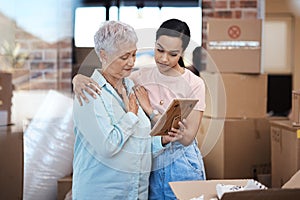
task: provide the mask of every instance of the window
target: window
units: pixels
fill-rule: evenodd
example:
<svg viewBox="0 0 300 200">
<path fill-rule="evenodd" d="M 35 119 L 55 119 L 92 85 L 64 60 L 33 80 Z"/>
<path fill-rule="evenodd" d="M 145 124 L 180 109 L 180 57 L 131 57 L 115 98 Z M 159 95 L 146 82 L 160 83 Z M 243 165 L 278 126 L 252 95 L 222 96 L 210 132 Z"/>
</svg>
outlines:
<svg viewBox="0 0 300 200">
<path fill-rule="evenodd" d="M 80 7 L 75 10 L 75 17 L 74 34 L 75 46 L 78 47 L 93 47 L 94 45 L 94 35 L 95 33 L 98 29 L 102 22 L 106 21 L 105 20 L 105 7 Z"/>
<path fill-rule="evenodd" d="M 118 9 L 117 7 L 113 6 L 109 8 L 109 20 L 119 20 L 123 22 L 127 23 L 133 26 L 136 30 L 141 29 L 157 29 L 162 22 L 168 19 L 172 18 L 176 18 L 185 21 L 189 26 L 191 30 L 191 40 L 198 45 L 201 45 L 202 39 L 202 11 L 201 7 L 163 7 L 160 9 L 157 7 L 148 7 L 138 8 L 134 6 L 122 6 Z M 105 21 L 106 12 L 105 7 L 78 7 L 75 12 L 75 26 L 74 30 L 75 46 L 78 47 L 93 47 L 93 37 L 99 26 L 102 21 Z M 154 44 L 154 36 L 156 36 L 152 34 L 150 40 L 153 40 L 153 46 Z"/>
<path fill-rule="evenodd" d="M 292 36 L 293 20 L 292 16 L 267 16 L 264 23 L 264 32 L 263 36 L 264 46 L 263 50 L 264 64 L 263 64 L 265 72 L 273 74 L 288 74 L 292 73 Z"/>
</svg>

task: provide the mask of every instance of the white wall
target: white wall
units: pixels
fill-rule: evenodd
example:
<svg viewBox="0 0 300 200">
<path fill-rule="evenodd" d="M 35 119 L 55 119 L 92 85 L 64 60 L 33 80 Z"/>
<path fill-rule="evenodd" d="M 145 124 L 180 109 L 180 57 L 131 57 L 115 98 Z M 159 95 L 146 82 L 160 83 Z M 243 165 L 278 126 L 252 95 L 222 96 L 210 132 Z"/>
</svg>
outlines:
<svg viewBox="0 0 300 200">
<path fill-rule="evenodd" d="M 12 114 L 11 119 L 12 123 L 13 123 L 21 127 L 25 125 L 26 126 L 30 119 L 32 119 L 44 101 L 49 91 L 50 90 L 34 90 L 30 91 L 22 90 L 18 90 L 20 91 L 15 91 L 13 92 L 12 105 Z M 70 94 L 65 94 L 66 96 L 70 96 Z"/>
</svg>

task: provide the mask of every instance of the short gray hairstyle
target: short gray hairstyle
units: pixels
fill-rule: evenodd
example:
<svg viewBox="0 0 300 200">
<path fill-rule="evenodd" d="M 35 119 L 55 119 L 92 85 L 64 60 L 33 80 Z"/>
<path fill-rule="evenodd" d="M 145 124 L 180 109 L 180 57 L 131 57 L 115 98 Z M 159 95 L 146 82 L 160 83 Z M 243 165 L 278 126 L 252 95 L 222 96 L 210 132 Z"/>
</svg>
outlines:
<svg viewBox="0 0 300 200">
<path fill-rule="evenodd" d="M 129 25 L 119 21 L 105 21 L 95 34 L 94 37 L 94 42 L 95 46 L 94 48 L 97 54 L 101 61 L 100 54 L 100 50 L 103 50 L 110 54 L 111 54 L 117 51 L 121 46 L 123 44 L 133 43 L 136 44 L 138 40 L 135 30 Z"/>
</svg>

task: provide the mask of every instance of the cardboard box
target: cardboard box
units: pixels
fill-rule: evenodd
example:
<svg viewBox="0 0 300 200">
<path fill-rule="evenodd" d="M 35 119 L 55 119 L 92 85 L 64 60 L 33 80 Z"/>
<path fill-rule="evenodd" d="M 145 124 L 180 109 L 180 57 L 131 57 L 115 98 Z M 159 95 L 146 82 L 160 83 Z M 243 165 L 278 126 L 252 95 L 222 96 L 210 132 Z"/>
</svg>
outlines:
<svg viewBox="0 0 300 200">
<path fill-rule="evenodd" d="M 221 200 L 242 200 L 240 199 L 247 200 L 273 200 L 298 200 L 300 195 L 300 189 L 269 189 L 265 190 L 258 190 L 246 191 L 236 192 L 226 193 L 222 196 Z"/>
<path fill-rule="evenodd" d="M 218 119 L 203 117 L 199 131 L 197 135 L 197 138 L 200 150 L 203 156 L 206 173 L 208 179 L 225 179 L 256 178 L 260 174 L 270 174 L 271 157 L 270 136 L 270 124 L 268 118 L 246 119 Z"/>
<path fill-rule="evenodd" d="M 12 101 L 11 103 L 13 87 L 12 84 L 12 74 L 10 73 L 0 72 L 0 125 L 7 125 L 11 123 L 11 109 Z"/>
<path fill-rule="evenodd" d="M 248 180 L 241 180 L 235 179 L 237 180 L 218 180 L 196 181 L 191 181 L 171 182 L 169 183 L 172 190 L 176 196 L 180 200 L 188 200 L 199 197 L 199 196 L 204 195 L 204 200 L 208 200 L 217 199 L 216 185 L 219 183 L 227 185 L 245 186 Z M 269 189 L 265 190 L 254 190 L 235 192 L 226 193 L 222 196 L 221 200 L 260 200 L 264 199 L 281 200 L 285 199 L 294 200 L 299 199 L 300 193 L 300 189 Z"/>
<path fill-rule="evenodd" d="M 72 175 L 70 175 L 65 177 L 64 177 L 58 180 L 57 185 L 57 200 L 64 200 L 66 195 L 72 188 Z"/>
<path fill-rule="evenodd" d="M 262 29 L 262 19 L 223 19 L 209 18 L 207 22 L 207 51 L 208 55 L 207 64 L 207 70 L 211 72 L 242 73 L 253 73 L 257 74 L 261 73 L 261 51 Z"/>
<path fill-rule="evenodd" d="M 300 169 L 300 127 L 293 127 L 292 121 L 286 120 L 281 120 L 279 121 L 271 121 L 271 156 L 272 178 L 272 187 L 277 188 L 281 187 L 285 183 Z"/>
<path fill-rule="evenodd" d="M 221 184 L 230 185 L 245 186 L 247 183 L 247 179 L 222 179 L 218 180 L 194 181 L 189 181 L 171 182 L 169 183 L 174 193 L 179 200 L 186 200 L 190 199 L 204 195 L 204 200 L 218 199 L 217 198 L 216 186 L 219 182 Z M 293 199 L 298 200 L 300 195 L 300 171 L 296 172 L 292 178 L 284 185 L 283 185 L 282 189 L 273 189 L 261 190 L 247 191 L 226 193 L 222 196 L 221 200 L 242 200 L 240 199 L 249 200 L 254 200 L 269 199 L 276 200 L 289 199 L 289 200 Z"/>
<path fill-rule="evenodd" d="M 23 131 L 14 126 L 0 126 L 0 161 L 1 159 L 0 166 L 0 186 L 1 190 L 0 195 L 0 199 L 15 200 L 21 200 L 23 197 Z"/>
<path fill-rule="evenodd" d="M 200 76 L 204 79 L 206 86 L 206 108 L 204 114 L 206 116 L 217 118 L 258 118 L 265 117 L 267 112 L 267 75 L 265 74 L 256 75 L 236 74 L 226 74 L 214 73 L 202 72 Z"/>
<path fill-rule="evenodd" d="M 300 90 L 298 91 L 293 91 L 292 94 L 292 117 L 293 125 L 295 126 L 299 126 L 300 128 Z"/>
</svg>

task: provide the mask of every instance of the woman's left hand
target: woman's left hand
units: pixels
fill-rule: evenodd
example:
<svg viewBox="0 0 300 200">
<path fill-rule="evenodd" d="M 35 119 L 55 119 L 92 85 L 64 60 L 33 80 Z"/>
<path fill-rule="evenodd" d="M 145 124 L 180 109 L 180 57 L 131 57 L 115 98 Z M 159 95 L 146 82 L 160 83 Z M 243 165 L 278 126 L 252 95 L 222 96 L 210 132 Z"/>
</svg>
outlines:
<svg viewBox="0 0 300 200">
<path fill-rule="evenodd" d="M 92 79 L 89 77 L 80 74 L 76 74 L 72 81 L 74 93 L 78 100 L 80 105 L 82 105 L 82 99 L 86 102 L 88 103 L 88 99 L 83 92 L 84 91 L 85 91 L 91 96 L 94 98 L 97 98 L 95 94 L 95 92 L 99 94 L 101 93 L 101 91 L 100 87 L 97 82 L 96 82 Z"/>
</svg>

